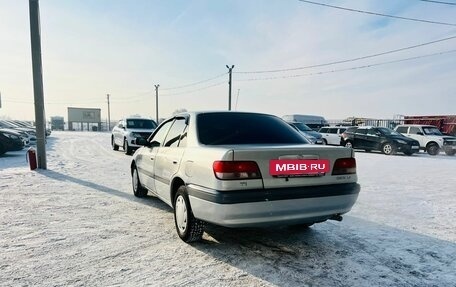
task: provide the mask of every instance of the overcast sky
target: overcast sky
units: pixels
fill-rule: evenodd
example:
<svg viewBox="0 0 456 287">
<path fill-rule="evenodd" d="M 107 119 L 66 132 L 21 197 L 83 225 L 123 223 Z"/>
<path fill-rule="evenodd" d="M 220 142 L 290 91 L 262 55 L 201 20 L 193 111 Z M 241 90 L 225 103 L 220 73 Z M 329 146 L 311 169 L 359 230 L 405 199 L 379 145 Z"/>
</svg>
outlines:
<svg viewBox="0 0 456 287">
<path fill-rule="evenodd" d="M 67 116 L 67 107 L 102 108 L 102 119 L 107 119 L 106 94 L 110 94 L 112 121 L 125 115 L 138 114 L 155 118 L 155 85 L 159 84 L 159 117 L 169 117 L 176 109 L 199 110 L 228 110 L 228 65 L 233 65 L 232 109 L 270 113 L 280 116 L 293 113 L 322 115 L 328 119 L 341 119 L 352 116 L 379 118 L 391 118 L 395 115 L 423 115 L 456 114 L 456 38 L 381 56 L 334 65 L 293 70 L 299 68 L 362 57 L 456 36 L 456 6 L 416 0 L 374 0 L 342 1 L 314 0 L 322 3 L 366 11 L 452 24 L 444 25 L 402 20 L 346 11 L 292 0 L 184 0 L 180 1 L 124 0 L 40 0 L 44 92 L 46 116 Z M 0 0 L 0 89 L 2 100 L 0 117 L 33 120 L 34 114 L 28 1 Z M 288 70 L 283 72 L 245 73 L 272 70 Z"/>
</svg>

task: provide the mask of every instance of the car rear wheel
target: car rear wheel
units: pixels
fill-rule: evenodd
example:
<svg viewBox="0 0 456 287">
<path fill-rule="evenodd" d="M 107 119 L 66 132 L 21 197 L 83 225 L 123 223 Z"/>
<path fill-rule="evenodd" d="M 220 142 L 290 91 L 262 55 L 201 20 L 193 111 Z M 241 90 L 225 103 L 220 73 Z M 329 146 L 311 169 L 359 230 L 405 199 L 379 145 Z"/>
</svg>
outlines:
<svg viewBox="0 0 456 287">
<path fill-rule="evenodd" d="M 179 236 L 183 241 L 188 243 L 201 240 L 202 236 L 204 232 L 205 222 L 197 219 L 194 217 L 192 211 L 188 197 L 185 186 L 181 186 L 177 191 L 174 200 L 174 216 L 176 229 Z"/>
<path fill-rule="evenodd" d="M 112 149 L 116 151 L 119 150 L 119 146 L 116 144 L 115 143 L 114 138 L 112 135 L 111 140 Z"/>
<path fill-rule="evenodd" d="M 123 150 L 124 148 L 124 153 L 127 155 L 131 155 L 132 151 L 133 150 L 129 147 L 127 139 L 124 140 Z"/>
<path fill-rule="evenodd" d="M 429 144 L 426 149 L 428 154 L 434 156 L 438 154 L 440 150 L 439 151 L 439 146 L 437 144 L 433 143 L 431 144 Z"/>
<path fill-rule="evenodd" d="M 136 197 L 143 197 L 147 196 L 148 190 L 142 186 L 141 182 L 140 182 L 137 168 L 136 166 L 133 170 L 132 177 L 132 184 L 133 192 Z"/>
<path fill-rule="evenodd" d="M 353 145 L 351 141 L 346 141 L 345 146 L 345 147 L 349 148 L 353 148 Z"/>
<path fill-rule="evenodd" d="M 393 145 L 390 143 L 385 143 L 384 145 L 383 143 L 381 150 L 383 154 L 387 155 L 391 155 L 395 153 L 395 149 Z"/>
</svg>

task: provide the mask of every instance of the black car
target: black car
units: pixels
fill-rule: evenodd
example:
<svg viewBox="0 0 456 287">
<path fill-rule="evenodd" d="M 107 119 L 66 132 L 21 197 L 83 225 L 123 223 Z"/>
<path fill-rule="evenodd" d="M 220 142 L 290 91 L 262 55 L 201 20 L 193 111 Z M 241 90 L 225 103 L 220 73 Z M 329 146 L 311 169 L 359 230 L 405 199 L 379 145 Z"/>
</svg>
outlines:
<svg viewBox="0 0 456 287">
<path fill-rule="evenodd" d="M 7 152 L 10 151 L 18 151 L 23 149 L 24 145 L 23 141 L 19 133 L 14 132 L 10 131 L 0 131 L 0 155 L 2 155 Z"/>
<path fill-rule="evenodd" d="M 407 155 L 419 152 L 419 142 L 404 136 L 401 134 L 391 129 L 382 127 L 363 126 L 359 127 L 352 127 L 347 129 L 341 136 L 341 145 L 347 147 L 358 149 L 363 149 L 368 152 L 372 150 L 380 151 L 387 155 L 395 154 L 397 152 L 402 152 Z"/>
</svg>

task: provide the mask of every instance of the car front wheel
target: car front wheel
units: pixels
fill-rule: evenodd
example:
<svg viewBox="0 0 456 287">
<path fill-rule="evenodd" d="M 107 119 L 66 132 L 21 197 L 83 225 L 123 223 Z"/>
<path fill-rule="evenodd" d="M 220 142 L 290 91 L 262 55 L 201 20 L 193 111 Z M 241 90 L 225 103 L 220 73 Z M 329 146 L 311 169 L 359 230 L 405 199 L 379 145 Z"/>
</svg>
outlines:
<svg viewBox="0 0 456 287">
<path fill-rule="evenodd" d="M 111 140 L 112 149 L 116 151 L 119 149 L 119 146 L 116 144 L 115 143 L 114 137 L 112 135 Z"/>
<path fill-rule="evenodd" d="M 181 186 L 177 191 L 174 200 L 174 216 L 176 229 L 179 236 L 183 241 L 188 243 L 201 240 L 202 236 L 204 232 L 205 222 L 197 219 L 194 217 L 192 211 L 188 197 L 185 186 Z"/>
<path fill-rule="evenodd" d="M 431 155 L 435 156 L 436 155 L 440 152 L 439 147 L 437 144 L 433 143 L 434 144 L 430 144 L 426 149 L 428 154 Z"/>
<path fill-rule="evenodd" d="M 445 150 L 446 155 L 453 156 L 456 154 L 456 150 Z"/>
<path fill-rule="evenodd" d="M 140 182 L 137 168 L 136 166 L 133 170 L 132 177 L 132 186 L 133 192 L 136 197 L 143 197 L 147 196 L 148 190 L 142 186 L 141 182 Z"/>
<path fill-rule="evenodd" d="M 394 146 L 390 143 L 386 143 L 384 144 L 383 145 L 381 151 L 386 155 L 391 155 L 395 153 L 395 151 Z"/>
<path fill-rule="evenodd" d="M 126 155 L 131 155 L 132 151 L 133 150 L 129 147 L 127 139 L 125 139 L 124 142 L 123 148 Z"/>
</svg>

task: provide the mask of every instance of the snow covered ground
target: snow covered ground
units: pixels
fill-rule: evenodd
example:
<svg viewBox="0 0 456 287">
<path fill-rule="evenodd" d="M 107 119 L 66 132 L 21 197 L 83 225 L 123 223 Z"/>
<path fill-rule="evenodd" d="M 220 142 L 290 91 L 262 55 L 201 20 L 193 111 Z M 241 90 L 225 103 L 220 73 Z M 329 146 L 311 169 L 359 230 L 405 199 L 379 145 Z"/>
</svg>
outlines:
<svg viewBox="0 0 456 287">
<path fill-rule="evenodd" d="M 342 222 L 331 221 L 315 225 L 308 229 L 288 227 L 268 229 L 231 229 L 214 226 L 209 226 L 202 242 L 190 245 L 182 242 L 175 233 L 172 210 L 156 198 L 136 199 L 131 192 L 129 168 L 131 157 L 111 150 L 109 133 L 55 132 L 48 139 L 47 150 L 48 170 L 30 171 L 25 160 L 25 151 L 8 153 L 0 158 L 0 286 L 456 286 L 456 158 L 443 155 L 432 157 L 423 153 L 409 157 L 400 155 L 388 156 L 377 153 L 357 152 L 359 180 L 362 190 L 358 202 Z"/>
</svg>

